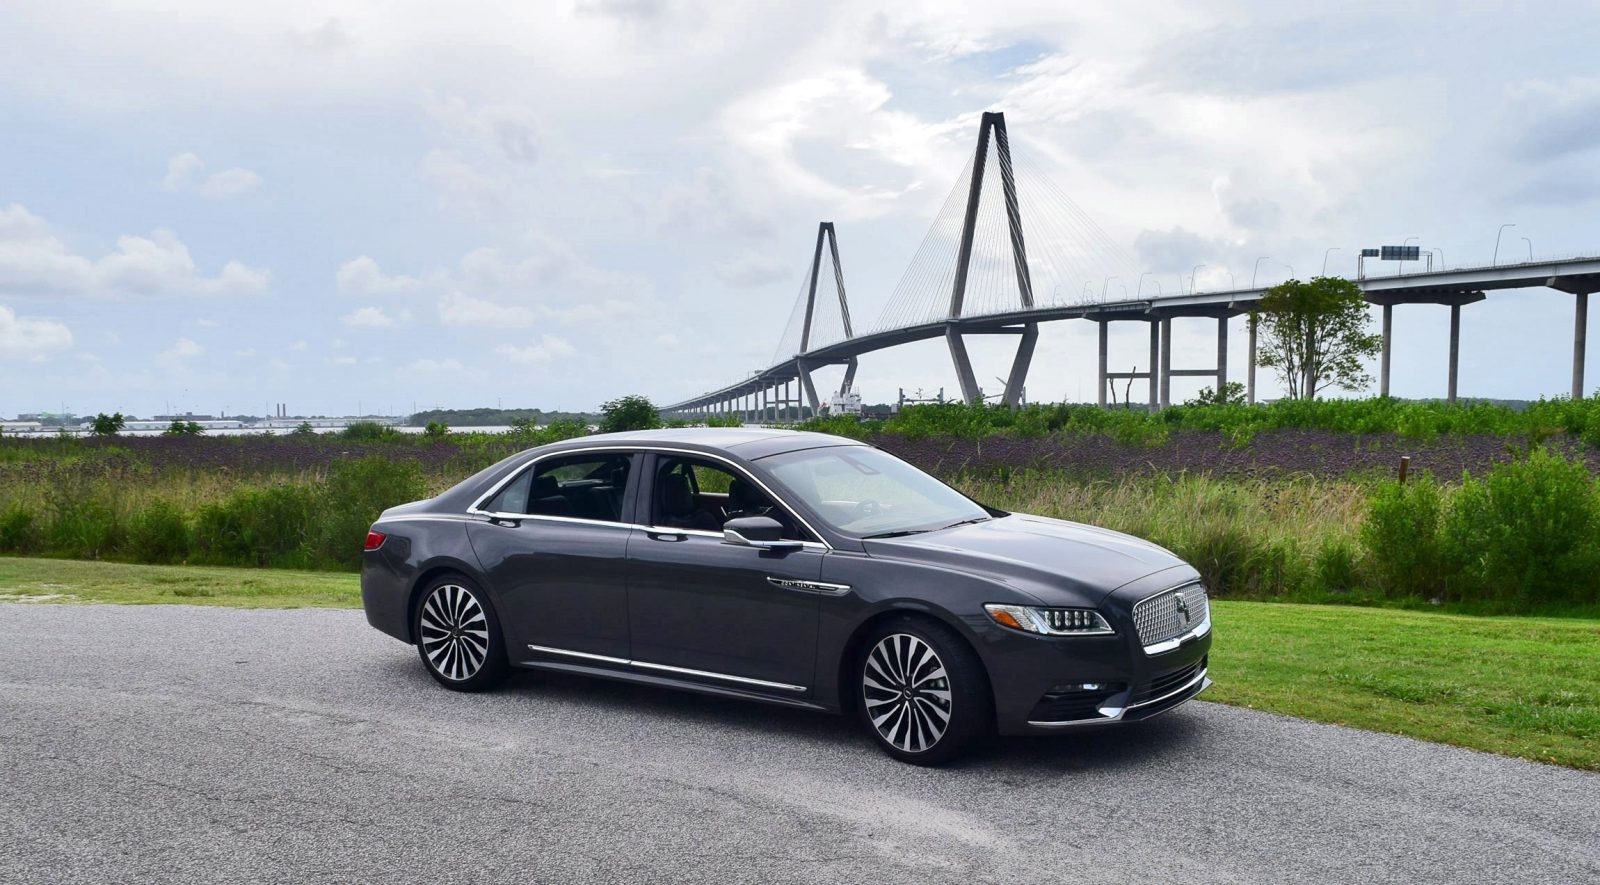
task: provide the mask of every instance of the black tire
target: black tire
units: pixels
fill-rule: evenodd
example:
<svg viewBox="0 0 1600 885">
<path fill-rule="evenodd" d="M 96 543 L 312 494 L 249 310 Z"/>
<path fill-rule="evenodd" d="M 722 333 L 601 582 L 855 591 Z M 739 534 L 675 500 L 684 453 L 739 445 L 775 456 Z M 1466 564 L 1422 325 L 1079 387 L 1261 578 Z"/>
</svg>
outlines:
<svg viewBox="0 0 1600 885">
<path fill-rule="evenodd" d="M 505 679 L 509 671 L 503 638 L 498 620 L 488 597 L 476 583 L 460 574 L 446 574 L 434 579 L 419 593 L 412 614 L 413 635 L 425 669 L 441 685 L 456 691 L 475 692 L 491 688 Z"/>
<path fill-rule="evenodd" d="M 908 615 L 883 621 L 866 638 L 855 664 L 851 688 L 861 722 L 883 751 L 900 761 L 927 766 L 942 765 L 967 751 L 994 729 L 993 703 L 987 674 L 970 646 L 951 628 L 930 618 Z"/>
</svg>

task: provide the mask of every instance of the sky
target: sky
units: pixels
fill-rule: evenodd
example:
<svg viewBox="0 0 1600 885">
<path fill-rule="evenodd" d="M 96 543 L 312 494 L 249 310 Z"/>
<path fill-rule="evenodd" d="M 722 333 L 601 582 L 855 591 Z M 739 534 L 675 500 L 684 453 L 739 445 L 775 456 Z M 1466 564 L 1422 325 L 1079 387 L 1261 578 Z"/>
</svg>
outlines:
<svg viewBox="0 0 1600 885">
<path fill-rule="evenodd" d="M 34 411 L 267 414 L 284 402 L 291 414 L 410 413 L 413 409 L 488 406 L 587 409 L 629 392 L 667 403 L 728 383 L 771 363 L 809 266 L 818 221 L 834 221 L 855 324 L 874 327 L 969 158 L 983 111 L 1004 111 L 1015 156 L 1068 196 L 1147 277 L 1138 286 L 1217 288 L 1327 272 L 1353 275 L 1358 248 L 1412 240 L 1449 266 L 1491 262 L 1501 224 L 1500 258 L 1600 253 L 1600 7 L 1593 3 L 1345 3 L 1325 11 L 1279 2 L 718 3 L 701 0 L 589 0 L 530 3 L 316 2 L 234 3 L 7 1 L 0 33 L 0 416 Z M 1570 387 L 1572 298 L 1549 290 L 1513 290 L 1463 309 L 1461 391 L 1466 396 L 1533 398 Z M 1445 394 L 1448 308 L 1404 305 L 1395 310 L 1394 395 L 1432 398 Z M 1095 327 L 1081 321 L 1045 325 L 1027 385 L 1034 400 L 1094 400 Z M 957 386 L 943 342 L 930 341 L 863 356 L 856 385 L 869 403 Z M 1215 363 L 1215 321 L 1177 320 L 1173 361 L 1180 369 Z M 1113 371 L 1147 360 L 1147 327 L 1121 322 L 1110 333 Z M 990 336 L 970 344 L 982 385 L 998 390 L 1011 342 Z M 1242 378 L 1245 340 L 1241 318 L 1230 334 L 1232 377 Z M 1207 382 L 1174 378 L 1179 401 Z M 1263 370 L 1261 396 L 1281 389 Z"/>
</svg>

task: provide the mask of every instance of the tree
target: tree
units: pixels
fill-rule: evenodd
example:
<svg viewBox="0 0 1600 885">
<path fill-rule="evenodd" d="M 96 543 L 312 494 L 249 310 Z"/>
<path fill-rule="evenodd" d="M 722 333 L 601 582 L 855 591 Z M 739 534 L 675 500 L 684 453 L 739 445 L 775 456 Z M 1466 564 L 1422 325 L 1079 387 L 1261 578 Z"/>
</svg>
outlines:
<svg viewBox="0 0 1600 885">
<path fill-rule="evenodd" d="M 313 436 L 317 433 L 312 425 L 307 421 L 302 421 L 289 435 L 302 437 Z"/>
<path fill-rule="evenodd" d="M 126 427 L 126 418 L 118 412 L 111 415 L 100 413 L 93 418 L 91 424 L 91 431 L 94 436 L 113 436 Z"/>
<path fill-rule="evenodd" d="M 1246 392 L 1244 384 L 1229 381 L 1222 385 L 1222 389 L 1220 393 L 1208 386 L 1201 389 L 1195 398 L 1184 404 L 1202 406 L 1209 405 L 1233 405 L 1244 404 L 1246 399 Z"/>
<path fill-rule="evenodd" d="M 1291 398 L 1313 400 L 1318 393 L 1333 386 L 1352 391 L 1371 383 L 1371 376 L 1365 371 L 1364 360 L 1377 354 L 1381 348 L 1381 336 L 1367 332 L 1369 320 L 1368 306 L 1355 282 L 1339 278 L 1315 277 L 1306 282 L 1291 279 L 1266 291 L 1251 319 L 1259 323 L 1260 343 L 1258 365 L 1275 370 Z"/>
<path fill-rule="evenodd" d="M 425 425 L 424 432 L 425 436 L 431 439 L 442 439 L 449 433 L 449 427 L 445 422 L 439 421 L 430 421 Z"/>
<path fill-rule="evenodd" d="M 198 436 L 204 434 L 204 427 L 197 422 L 175 419 L 163 433 L 164 436 Z"/>
<path fill-rule="evenodd" d="M 659 428 L 662 424 L 659 411 L 649 399 L 641 395 L 630 395 L 605 403 L 601 406 L 602 416 L 600 427 L 600 432 L 614 432 L 640 430 Z"/>
</svg>

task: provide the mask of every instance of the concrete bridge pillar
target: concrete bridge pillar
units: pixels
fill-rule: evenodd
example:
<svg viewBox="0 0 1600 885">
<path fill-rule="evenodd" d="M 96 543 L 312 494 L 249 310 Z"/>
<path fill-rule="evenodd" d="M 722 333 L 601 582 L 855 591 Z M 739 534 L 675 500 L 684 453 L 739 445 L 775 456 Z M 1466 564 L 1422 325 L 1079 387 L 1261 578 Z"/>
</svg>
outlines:
<svg viewBox="0 0 1600 885">
<path fill-rule="evenodd" d="M 1171 317 L 1165 317 L 1160 320 L 1161 355 L 1159 376 L 1159 405 L 1164 408 L 1171 405 L 1170 386 L 1172 368 Z"/>
<path fill-rule="evenodd" d="M 1574 354 L 1573 358 L 1571 398 L 1575 400 L 1585 397 L 1584 382 L 1584 368 L 1586 344 L 1587 309 L 1589 292 L 1575 294 Z"/>
<path fill-rule="evenodd" d="M 1105 408 L 1107 404 L 1108 344 L 1109 322 L 1099 321 L 1097 325 L 1098 329 L 1098 368 L 1097 405 L 1101 408 Z"/>
<path fill-rule="evenodd" d="M 1159 321 L 1152 319 L 1149 323 L 1149 382 L 1148 403 L 1151 410 L 1155 410 L 1159 405 L 1159 373 L 1161 333 Z"/>
<path fill-rule="evenodd" d="M 1457 402 L 1461 304 L 1453 304 L 1449 306 L 1451 311 L 1450 322 L 1449 366 L 1448 373 L 1448 402 L 1453 403 Z"/>
<path fill-rule="evenodd" d="M 1252 405 L 1256 403 L 1256 377 L 1258 317 L 1252 314 L 1249 319 L 1248 326 L 1247 389 L 1247 402 Z"/>
<path fill-rule="evenodd" d="M 1380 396 L 1385 397 L 1390 396 L 1390 377 L 1392 338 L 1392 324 L 1393 304 L 1383 304 L 1382 309 L 1382 338 L 1380 368 Z"/>
<path fill-rule="evenodd" d="M 1217 395 L 1222 395 L 1228 379 L 1227 371 L 1228 367 L 1228 317 L 1217 317 Z"/>
</svg>

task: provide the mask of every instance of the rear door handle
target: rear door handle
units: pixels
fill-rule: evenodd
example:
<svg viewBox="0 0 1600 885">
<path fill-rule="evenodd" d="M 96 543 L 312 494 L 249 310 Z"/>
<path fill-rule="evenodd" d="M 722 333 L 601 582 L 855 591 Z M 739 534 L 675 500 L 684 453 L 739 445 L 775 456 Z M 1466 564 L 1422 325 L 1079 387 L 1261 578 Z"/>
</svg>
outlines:
<svg viewBox="0 0 1600 885">
<path fill-rule="evenodd" d="M 678 532 L 654 530 L 648 530 L 646 535 L 653 540 L 678 542 L 686 540 L 688 535 Z"/>
</svg>

